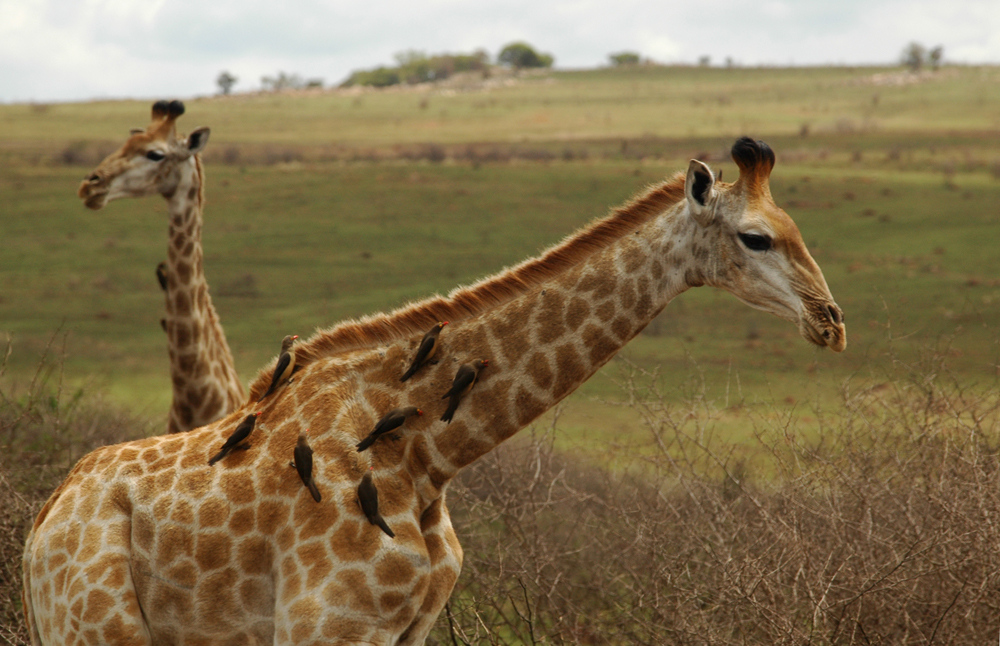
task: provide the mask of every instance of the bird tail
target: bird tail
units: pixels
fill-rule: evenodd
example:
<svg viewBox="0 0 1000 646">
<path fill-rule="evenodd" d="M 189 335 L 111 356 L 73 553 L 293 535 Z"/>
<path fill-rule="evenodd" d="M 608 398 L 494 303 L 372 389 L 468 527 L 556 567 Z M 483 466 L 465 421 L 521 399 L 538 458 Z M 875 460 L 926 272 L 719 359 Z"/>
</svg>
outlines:
<svg viewBox="0 0 1000 646">
<path fill-rule="evenodd" d="M 308 488 L 313 498 L 317 503 L 321 501 L 321 495 L 314 481 L 310 481 L 308 484 Z"/>
<path fill-rule="evenodd" d="M 358 452 L 362 452 L 372 445 L 376 441 L 377 437 L 374 433 L 367 435 L 361 442 L 359 442 L 356 446 Z"/>
<path fill-rule="evenodd" d="M 217 462 L 224 458 L 227 453 L 228 452 L 224 449 L 211 458 L 208 461 L 209 466 L 213 466 Z"/>
<path fill-rule="evenodd" d="M 375 520 L 375 524 L 385 533 L 391 538 L 395 537 L 394 533 L 389 527 L 385 521 L 380 515 Z"/>
<path fill-rule="evenodd" d="M 408 380 L 416 371 L 418 367 L 414 363 L 400 378 L 400 382 L 404 382 Z"/>
<path fill-rule="evenodd" d="M 457 408 L 459 403 L 459 399 L 457 397 L 453 397 L 450 402 L 446 410 L 440 419 L 442 421 L 450 423 Z"/>
</svg>

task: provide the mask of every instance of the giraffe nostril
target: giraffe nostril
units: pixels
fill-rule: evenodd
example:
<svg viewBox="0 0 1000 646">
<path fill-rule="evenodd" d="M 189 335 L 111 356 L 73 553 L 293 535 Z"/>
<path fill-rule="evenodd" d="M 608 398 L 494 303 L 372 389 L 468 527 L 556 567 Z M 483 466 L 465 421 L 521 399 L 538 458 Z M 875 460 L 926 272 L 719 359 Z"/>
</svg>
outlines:
<svg viewBox="0 0 1000 646">
<path fill-rule="evenodd" d="M 94 183 L 98 182 L 100 179 L 98 175 L 96 174 L 91 174 L 87 179 L 88 182 Z"/>
<path fill-rule="evenodd" d="M 826 307 L 827 314 L 830 320 L 835 324 L 841 324 L 843 321 L 843 315 L 839 308 L 829 303 Z"/>
</svg>

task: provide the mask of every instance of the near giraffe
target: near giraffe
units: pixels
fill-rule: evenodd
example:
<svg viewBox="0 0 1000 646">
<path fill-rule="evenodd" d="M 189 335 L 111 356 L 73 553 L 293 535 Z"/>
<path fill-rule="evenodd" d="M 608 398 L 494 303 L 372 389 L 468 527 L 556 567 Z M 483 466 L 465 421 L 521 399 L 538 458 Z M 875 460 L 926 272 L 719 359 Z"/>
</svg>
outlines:
<svg viewBox="0 0 1000 646">
<path fill-rule="evenodd" d="M 200 155 L 208 140 L 209 128 L 199 128 L 186 137 L 177 137 L 176 119 L 185 112 L 180 101 L 159 101 L 153 105 L 151 124 L 144 130 L 135 130 L 120 149 L 106 158 L 80 185 L 78 195 L 89 209 L 100 209 L 109 201 L 126 197 L 143 197 L 158 193 L 167 199 L 169 216 L 168 259 L 163 273 L 166 279 L 166 317 L 164 321 L 167 334 L 173 397 L 168 424 L 169 433 L 185 431 L 214 421 L 236 409 L 246 398 L 237 375 L 231 353 L 210 296 L 203 268 L 203 254 L 201 244 L 204 176 Z"/>
<path fill-rule="evenodd" d="M 692 286 L 709 285 L 728 291 L 746 303 L 794 322 L 808 341 L 840 352 L 847 343 L 842 314 L 792 220 L 773 203 L 767 183 L 775 158 L 766 144 L 743 138 L 732 149 L 741 174 L 734 184 L 722 184 L 702 162 L 692 161 L 685 176 L 674 177 L 535 258 L 453 293 L 321 331 L 298 348 L 296 380 L 274 394 L 263 408 L 253 445 L 210 468 L 204 463 L 242 418 L 255 411 L 255 403 L 270 381 L 271 366 L 260 372 L 243 407 L 218 422 L 185 434 L 156 437 L 99 449 L 84 457 L 41 510 L 28 537 L 23 560 L 24 605 L 33 643 L 172 644 L 423 644 L 459 574 L 463 555 L 444 502 L 447 485 L 455 475 L 574 390 L 631 339 L 672 299 Z M 379 442 L 362 454 L 354 448 L 386 411 L 399 406 L 420 406 L 428 415 L 411 418 L 399 440 Z M 439 420 L 457 367 L 482 356 L 490 361 L 448 425 Z M 324 496 L 317 504 L 288 464 L 299 436 L 307 427 L 314 456 L 313 477 Z M 425 330 L 446 319 L 434 365 L 400 383 Z M 358 501 L 358 485 L 371 468 L 381 513 L 395 537 L 368 523 Z"/>
</svg>

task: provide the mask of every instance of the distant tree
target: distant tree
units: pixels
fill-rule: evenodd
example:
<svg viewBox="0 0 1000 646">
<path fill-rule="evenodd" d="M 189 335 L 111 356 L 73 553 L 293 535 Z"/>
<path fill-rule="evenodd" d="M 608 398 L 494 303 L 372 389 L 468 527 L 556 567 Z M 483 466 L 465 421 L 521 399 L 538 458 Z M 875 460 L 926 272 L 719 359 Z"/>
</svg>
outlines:
<svg viewBox="0 0 1000 646">
<path fill-rule="evenodd" d="M 930 50 L 928 54 L 928 62 L 933 70 L 937 70 L 940 66 L 943 58 L 943 46 L 939 45 Z"/>
<path fill-rule="evenodd" d="M 394 68 L 390 68 L 382 66 L 372 70 L 361 70 L 353 72 L 341 85 L 341 87 L 363 86 L 380 87 L 386 87 L 399 84 L 401 81 L 399 71 Z"/>
<path fill-rule="evenodd" d="M 265 76 L 261 78 L 262 88 L 266 91 L 277 92 L 288 89 L 300 89 L 306 85 L 298 74 L 290 74 L 282 71 L 276 77 Z"/>
<path fill-rule="evenodd" d="M 703 67 L 709 67 L 711 64 L 711 57 L 708 55 L 701 55 L 698 60 L 698 66 Z"/>
<path fill-rule="evenodd" d="M 927 58 L 927 52 L 925 47 L 921 44 L 915 41 L 908 44 L 904 49 L 901 55 L 901 63 L 913 72 L 917 72 L 921 70 Z"/>
<path fill-rule="evenodd" d="M 609 61 L 613 67 L 634 66 L 639 64 L 641 59 L 638 53 L 627 51 L 621 51 L 623 52 L 613 53 L 608 55 Z"/>
<path fill-rule="evenodd" d="M 505 65 L 517 69 L 551 67 L 554 62 L 553 56 L 546 54 L 541 54 L 528 44 L 523 42 L 515 42 L 507 45 L 502 49 L 498 55 L 498 61 L 501 65 Z"/>
<path fill-rule="evenodd" d="M 239 79 L 227 71 L 222 71 L 216 79 L 216 82 L 219 87 L 220 93 L 224 95 L 229 95 L 233 86 Z"/>
</svg>

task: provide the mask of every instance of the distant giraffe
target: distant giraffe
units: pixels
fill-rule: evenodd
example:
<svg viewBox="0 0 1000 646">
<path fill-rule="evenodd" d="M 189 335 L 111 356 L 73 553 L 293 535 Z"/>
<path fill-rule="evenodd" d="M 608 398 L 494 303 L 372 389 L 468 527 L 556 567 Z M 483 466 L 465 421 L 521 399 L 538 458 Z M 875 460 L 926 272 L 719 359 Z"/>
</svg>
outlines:
<svg viewBox="0 0 1000 646">
<path fill-rule="evenodd" d="M 81 460 L 39 513 L 25 547 L 23 603 L 34 644 L 347 644 L 410 645 L 423 643 L 458 578 L 463 555 L 445 505 L 446 485 L 465 467 L 517 432 L 584 382 L 682 291 L 704 284 L 724 289 L 750 305 L 795 322 L 806 340 L 839 352 L 847 345 L 843 317 L 792 219 L 773 203 L 767 182 L 775 157 L 764 143 L 743 138 L 732 149 L 741 174 L 734 184 L 722 184 L 702 162 L 691 161 L 686 177 L 676 176 L 537 257 L 478 283 L 392 312 L 338 325 L 296 346 L 296 378 L 263 402 L 254 404 L 270 383 L 271 365 L 252 383 L 249 402 L 220 421 L 186 434 L 151 438 L 98 449 Z M 396 440 L 385 439 L 358 453 L 356 446 L 388 409 L 417 405 L 427 414 L 408 418 Z M 457 368 L 480 357 L 490 360 L 448 424 L 439 420 Z M 206 463 L 241 420 L 261 411 L 248 449 L 231 454 L 211 468 Z M 307 433 L 314 459 L 312 474 L 322 498 L 317 503 L 289 464 L 300 433 Z M 401 382 L 424 333 L 438 321 L 450 321 L 439 337 L 434 363 Z M 372 467 L 381 514 L 395 538 L 368 522 L 358 503 L 358 485 Z"/>
<path fill-rule="evenodd" d="M 199 154 L 208 142 L 209 128 L 199 128 L 185 138 L 176 134 L 176 119 L 185 112 L 180 101 L 159 101 L 153 105 L 151 124 L 144 130 L 135 130 L 120 149 L 106 158 L 80 185 L 78 195 L 89 209 L 101 209 L 108 201 L 128 197 L 143 197 L 158 193 L 167 200 L 169 216 L 168 259 L 163 272 L 157 269 L 158 277 L 166 279 L 166 318 L 161 322 L 167 331 L 173 398 L 168 424 L 169 433 L 189 430 L 216 420 L 232 411 L 246 399 L 225 335 L 212 302 L 203 270 L 203 254 L 201 245 L 204 174 Z"/>
</svg>

